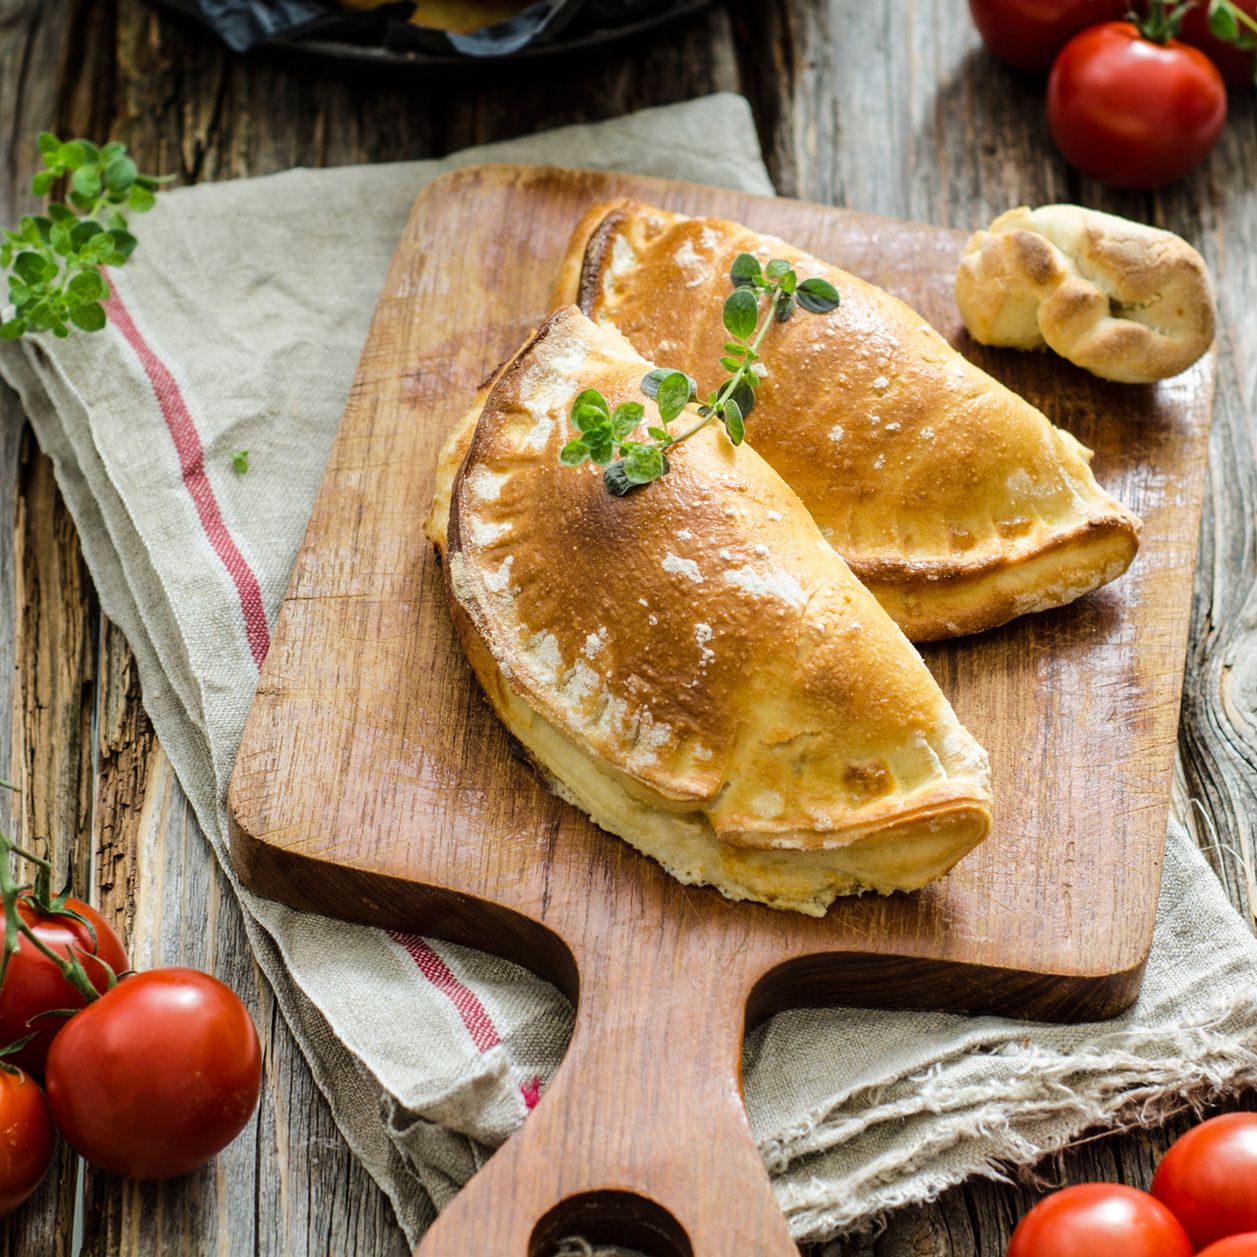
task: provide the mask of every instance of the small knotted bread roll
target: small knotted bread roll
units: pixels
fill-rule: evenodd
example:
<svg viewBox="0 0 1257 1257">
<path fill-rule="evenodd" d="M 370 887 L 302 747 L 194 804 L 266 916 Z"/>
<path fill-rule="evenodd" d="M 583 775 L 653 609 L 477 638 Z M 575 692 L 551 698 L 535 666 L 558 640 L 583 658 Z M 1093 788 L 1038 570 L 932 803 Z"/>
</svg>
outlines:
<svg viewBox="0 0 1257 1257">
<path fill-rule="evenodd" d="M 1032 211 L 1024 206 L 1007 212 L 970 238 L 956 274 L 956 298 L 967 329 L 980 343 L 1028 350 L 1046 347 L 1101 378 L 1124 383 L 1147 383 L 1173 376 L 1189 367 L 1207 351 L 1214 338 L 1216 314 L 1211 278 L 1201 255 L 1175 234 L 1074 205 L 1048 205 Z"/>
</svg>

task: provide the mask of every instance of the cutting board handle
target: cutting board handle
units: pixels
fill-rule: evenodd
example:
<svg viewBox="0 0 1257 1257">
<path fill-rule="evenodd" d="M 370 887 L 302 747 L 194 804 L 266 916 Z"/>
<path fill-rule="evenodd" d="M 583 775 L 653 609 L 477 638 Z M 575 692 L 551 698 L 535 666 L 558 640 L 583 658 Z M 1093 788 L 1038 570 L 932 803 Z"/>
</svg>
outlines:
<svg viewBox="0 0 1257 1257">
<path fill-rule="evenodd" d="M 581 965 L 582 988 L 573 1040 L 552 1085 L 521 1129 L 490 1160 L 431 1227 L 417 1249 L 415 1257 L 551 1257 L 565 1236 L 579 1235 L 595 1244 L 621 1244 L 653 1257 L 798 1257 L 759 1155 L 741 1098 L 740 1065 L 745 1018 L 745 988 L 718 955 L 683 958 L 648 927 L 624 950 Z"/>
</svg>

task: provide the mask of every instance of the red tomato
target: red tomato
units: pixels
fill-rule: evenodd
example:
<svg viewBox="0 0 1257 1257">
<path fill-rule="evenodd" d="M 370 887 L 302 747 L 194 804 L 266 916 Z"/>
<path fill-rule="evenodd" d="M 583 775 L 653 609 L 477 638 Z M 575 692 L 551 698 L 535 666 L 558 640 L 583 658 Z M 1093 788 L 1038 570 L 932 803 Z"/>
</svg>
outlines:
<svg viewBox="0 0 1257 1257">
<path fill-rule="evenodd" d="M 1215 1117 L 1191 1129 L 1173 1144 L 1157 1168 L 1150 1191 L 1179 1218 L 1197 1248 L 1227 1236 L 1257 1230 L 1257 1113 L 1235 1113 Z"/>
<path fill-rule="evenodd" d="M 1210 32 L 1207 18 L 1208 0 L 1189 8 L 1182 19 L 1181 40 L 1205 52 L 1219 69 L 1226 81 L 1237 86 L 1252 86 L 1255 53 L 1251 50 L 1243 50 L 1230 43 L 1218 40 Z M 1233 0 L 1236 6 L 1257 19 L 1257 0 Z M 1241 25 L 1241 30 L 1249 29 Z"/>
<path fill-rule="evenodd" d="M 11 1213 L 33 1193 L 47 1172 L 54 1151 L 54 1133 L 46 1099 L 38 1084 L 24 1070 L 0 1070 L 0 1217 Z"/>
<path fill-rule="evenodd" d="M 972 18 L 987 47 L 1001 60 L 1019 69 L 1036 73 L 1046 73 L 1060 50 L 1072 36 L 1091 25 L 1121 18 L 1129 9 L 1128 0 L 968 0 Z"/>
<path fill-rule="evenodd" d="M 1085 174 L 1121 187 L 1154 188 L 1175 180 L 1202 162 L 1215 143 L 1226 118 L 1226 89 L 1219 73 L 1204 54 L 1173 39 L 1162 45 L 1144 39 L 1130 22 L 1110 22 L 1085 30 L 1066 45 L 1055 62 L 1048 82 L 1047 115 L 1052 138 L 1067 161 Z"/>
<path fill-rule="evenodd" d="M 1119 1184 L 1097 1183 L 1069 1187 L 1042 1200 L 1018 1224 L 1007 1250 L 1007 1257 L 1095 1257 L 1112 1254 L 1116 1257 L 1191 1257 L 1193 1247 L 1185 1231 L 1168 1209 L 1147 1194 Z"/>
<path fill-rule="evenodd" d="M 56 1017 L 29 1021 L 46 1010 L 83 1007 L 83 997 L 65 981 L 57 967 L 25 938 L 19 935 L 19 945 L 10 962 L 0 994 L 0 1048 L 34 1031 L 37 1036 L 22 1050 L 4 1059 L 38 1075 L 42 1075 L 50 1042 L 65 1021 Z M 65 905 L 94 924 L 98 949 L 93 944 L 89 929 L 69 917 L 43 915 L 26 896 L 18 902 L 18 912 L 45 945 L 64 956 L 72 946 L 93 984 L 102 992 L 109 986 L 106 970 L 85 954 L 95 952 L 118 974 L 128 969 L 127 955 L 116 933 L 94 908 L 76 899 L 68 898 Z"/>
<path fill-rule="evenodd" d="M 1198 1257 L 1257 1257 L 1257 1232 L 1249 1232 L 1244 1234 L 1232 1236 L 1212 1244 L 1198 1253 Z"/>
<path fill-rule="evenodd" d="M 182 1175 L 214 1157 L 242 1130 L 256 1107 L 261 1081 L 261 1056 L 257 1035 L 248 1011 L 232 991 L 212 976 L 183 967 L 144 972 L 127 978 L 70 1020 L 53 1041 L 47 1064 L 47 1092 L 54 1119 L 71 1147 L 96 1165 L 134 1178 L 157 1179 Z"/>
</svg>

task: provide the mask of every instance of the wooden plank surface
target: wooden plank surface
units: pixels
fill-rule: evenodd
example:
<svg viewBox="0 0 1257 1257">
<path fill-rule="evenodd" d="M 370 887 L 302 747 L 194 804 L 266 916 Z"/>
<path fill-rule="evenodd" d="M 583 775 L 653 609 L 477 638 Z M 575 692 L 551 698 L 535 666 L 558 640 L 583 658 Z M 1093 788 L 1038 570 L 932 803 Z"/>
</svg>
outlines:
<svg viewBox="0 0 1257 1257">
<path fill-rule="evenodd" d="M 419 83 L 311 72 L 273 57 L 242 61 L 136 0 L 0 0 L 0 209 L 7 224 L 22 207 L 38 128 L 126 139 L 146 167 L 177 171 L 187 180 L 233 177 L 288 167 L 429 156 L 474 143 L 728 88 L 751 97 L 771 173 L 782 193 L 968 229 L 1014 203 L 1075 198 L 1180 230 L 1203 250 L 1219 281 L 1223 318 L 1211 469 L 1180 737 L 1188 791 L 1199 803 L 1199 839 L 1239 908 L 1251 914 L 1257 904 L 1251 873 L 1257 821 L 1257 440 L 1257 331 L 1248 300 L 1257 283 L 1257 111 L 1252 93 L 1236 93 L 1219 152 L 1184 184 L 1157 195 L 1118 194 L 1072 176 L 1053 154 L 1041 116 L 1041 87 L 1004 70 L 980 53 L 961 0 L 887 0 L 860 6 L 837 0 L 742 0 L 670 34 L 645 70 L 639 48 L 595 55 L 560 74 L 503 75 L 481 85 Z M 349 1156 L 282 1022 L 247 961 L 240 921 L 138 707 L 124 646 L 100 619 L 87 582 L 58 588 L 74 538 L 40 456 L 24 449 L 19 411 L 7 392 L 0 399 L 0 698 L 9 697 L 12 723 L 0 722 L 0 750 L 10 771 L 43 755 L 42 773 L 67 787 L 39 804 L 61 866 L 93 870 L 99 902 L 128 930 L 138 956 L 214 967 L 250 1000 L 267 1045 L 266 1083 L 260 1119 L 218 1168 L 154 1190 L 87 1173 L 79 1243 L 74 1244 L 76 1177 L 65 1155 L 46 1188 L 0 1230 L 3 1257 L 237 1253 L 273 1257 L 397 1257 L 407 1251 L 383 1198 Z M 894 1217 L 882 1235 L 827 1246 L 824 1257 L 997 1257 L 1035 1189 L 975 1182 Z M 1146 1186 L 1158 1155 L 1186 1121 L 1163 1129 L 1098 1139 L 1040 1168 L 1051 1183 L 1109 1178 Z M 59 592 L 59 613 L 28 617 L 20 654 L 15 639 L 32 581 Z M 94 727 L 108 731 L 97 777 L 98 738 L 77 736 L 85 701 Z M 213 931 L 179 931 L 214 904 Z M 26 744 L 52 729 L 53 746 L 28 754 Z M 59 538 L 55 546 L 29 546 L 30 536 Z"/>
</svg>

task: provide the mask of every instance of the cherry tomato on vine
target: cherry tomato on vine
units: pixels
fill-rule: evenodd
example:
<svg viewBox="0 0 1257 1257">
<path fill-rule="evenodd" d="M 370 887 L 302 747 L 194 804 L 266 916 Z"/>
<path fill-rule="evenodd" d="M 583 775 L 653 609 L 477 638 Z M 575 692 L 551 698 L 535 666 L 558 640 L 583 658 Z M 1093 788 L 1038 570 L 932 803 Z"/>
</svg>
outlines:
<svg viewBox="0 0 1257 1257">
<path fill-rule="evenodd" d="M 53 1117 L 68 1143 L 88 1160 L 105 1169 L 136 1178 L 157 1179 L 179 1176 L 210 1160 L 240 1133 L 256 1107 L 261 1081 L 261 1053 L 252 1018 L 236 995 L 215 977 L 191 969 L 169 967 L 127 977 L 69 1021 L 54 1039 L 47 1060 L 46 1086 Z"/>
<path fill-rule="evenodd" d="M 1196 1257 L 1257 1257 L 1257 1231 L 1233 1236 L 1218 1241 L 1199 1251 Z"/>
<path fill-rule="evenodd" d="M 35 1037 L 21 1049 L 5 1059 L 37 1075 L 42 1075 L 51 1040 L 64 1023 L 64 1019 L 52 1017 L 30 1020 L 51 1009 L 82 1008 L 86 999 L 68 983 L 54 963 L 25 937 L 19 936 L 18 946 L 9 963 L 0 992 L 0 1048 L 33 1033 Z M 117 974 L 128 969 L 127 955 L 116 933 L 95 909 L 78 899 L 66 898 L 64 906 L 92 923 L 97 938 L 94 944 L 90 929 L 72 917 L 43 913 L 26 893 L 18 899 L 18 913 L 45 945 L 64 957 L 72 949 L 92 983 L 101 992 L 108 988 L 109 973 L 91 957 L 94 952 Z M 0 924 L 5 917 L 0 907 Z"/>
<path fill-rule="evenodd" d="M 1182 20 L 1181 40 L 1205 53 L 1218 68 L 1227 82 L 1237 86 L 1252 87 L 1254 79 L 1254 63 L 1257 56 L 1252 49 L 1242 49 L 1234 44 L 1220 40 L 1210 32 L 1208 20 L 1208 0 L 1203 0 L 1186 11 Z M 1233 0 L 1235 7 L 1257 20 L 1257 0 Z M 1240 31 L 1248 31 L 1242 25 Z"/>
<path fill-rule="evenodd" d="M 1172 1145 L 1157 1168 L 1150 1191 L 1177 1216 L 1198 1249 L 1225 1237 L 1257 1230 L 1257 1113 L 1234 1113 L 1214 1117 L 1188 1131 Z"/>
<path fill-rule="evenodd" d="M 0 1217 L 11 1213 L 34 1192 L 44 1177 L 52 1159 L 55 1140 L 49 1109 L 43 1092 L 33 1078 L 23 1070 L 11 1067 L 0 1069 Z"/>
<path fill-rule="evenodd" d="M 1216 141 L 1226 117 L 1226 90 L 1219 73 L 1204 54 L 1173 39 L 1160 44 L 1144 38 L 1132 23 L 1112 22 L 1087 29 L 1064 46 L 1052 69 L 1048 84 L 1047 113 L 1050 132 L 1063 157 L 1083 173 L 1120 187 L 1157 188 L 1178 178 L 1204 160 Z"/>
<path fill-rule="evenodd" d="M 1120 18 L 1129 10 L 1127 0 L 968 0 L 972 18 L 985 44 L 997 58 L 1019 69 L 1035 73 L 1046 73 L 1060 50 L 1072 36 L 1091 25 Z"/>
<path fill-rule="evenodd" d="M 1119 1184 L 1095 1183 L 1069 1187 L 1046 1198 L 1025 1215 L 1015 1230 L 1007 1251 L 1007 1257 L 1095 1257 L 1112 1254 L 1116 1257 L 1192 1257 L 1192 1244 L 1183 1228 L 1166 1207 L 1146 1193 Z"/>
</svg>

